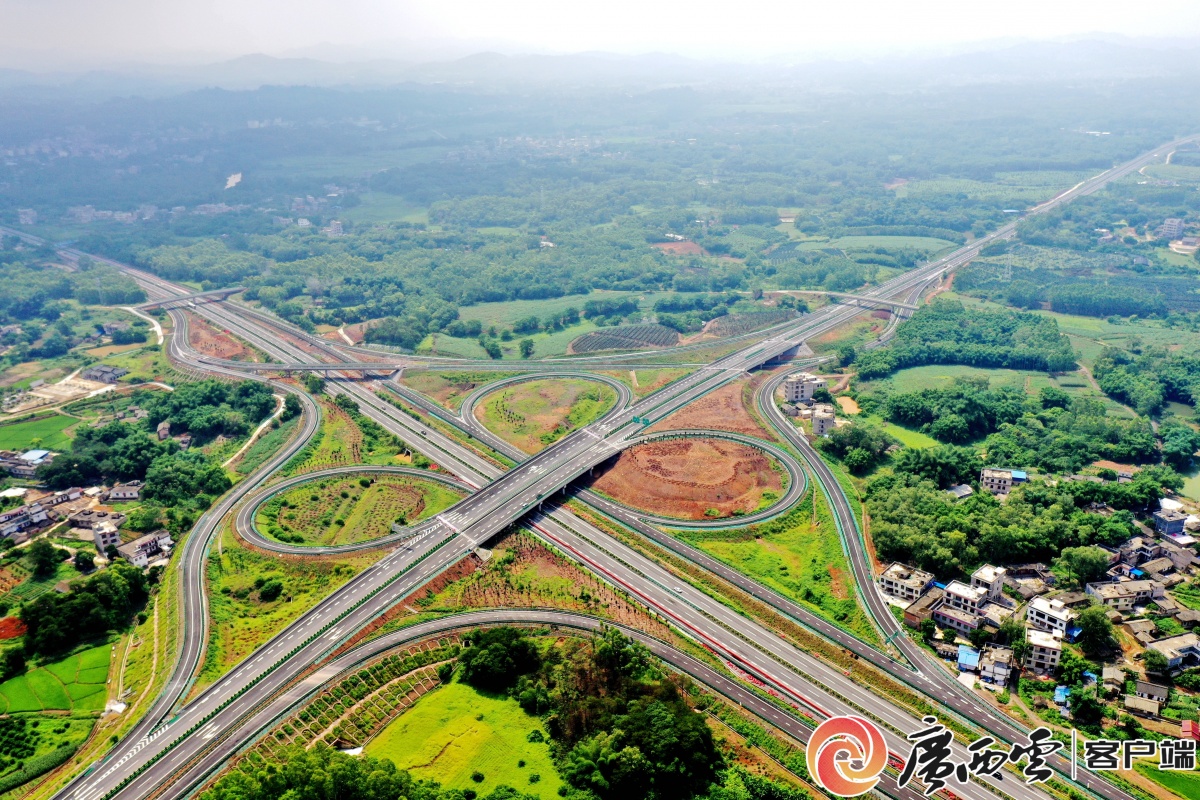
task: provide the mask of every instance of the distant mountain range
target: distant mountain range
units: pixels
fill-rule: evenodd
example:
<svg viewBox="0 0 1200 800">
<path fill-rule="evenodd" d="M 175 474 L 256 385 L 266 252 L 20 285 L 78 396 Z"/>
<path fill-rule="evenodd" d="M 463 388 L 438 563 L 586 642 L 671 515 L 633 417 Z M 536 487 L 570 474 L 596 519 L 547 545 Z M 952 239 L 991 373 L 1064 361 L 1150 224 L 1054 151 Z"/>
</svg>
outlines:
<svg viewBox="0 0 1200 800">
<path fill-rule="evenodd" d="M 8 95 L 45 96 L 47 90 L 92 97 L 135 94 L 155 96 L 210 86 L 242 91 L 267 85 L 369 88 L 403 84 L 467 86 L 483 89 L 589 86 L 625 87 L 635 91 L 679 85 L 734 85 L 749 82 L 842 90 L 868 87 L 876 89 L 911 89 L 923 86 L 1007 82 L 1118 81 L 1149 78 L 1194 79 L 1200 71 L 1200 41 L 1095 37 L 1068 41 L 1000 42 L 959 52 L 831 60 L 779 57 L 759 63 L 708 61 L 667 54 L 621 55 L 600 52 L 565 55 L 507 55 L 488 51 L 444 61 L 383 59 L 336 61 L 307 57 L 279 57 L 257 54 L 205 65 L 128 64 L 95 71 L 42 73 L 0 68 L 0 90 Z"/>
</svg>

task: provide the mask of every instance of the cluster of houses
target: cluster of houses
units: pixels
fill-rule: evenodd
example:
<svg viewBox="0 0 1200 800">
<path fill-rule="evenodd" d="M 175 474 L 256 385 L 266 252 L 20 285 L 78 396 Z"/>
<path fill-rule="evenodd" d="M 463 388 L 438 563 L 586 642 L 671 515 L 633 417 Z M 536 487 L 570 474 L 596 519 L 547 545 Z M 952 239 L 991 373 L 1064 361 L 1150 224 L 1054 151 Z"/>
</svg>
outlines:
<svg viewBox="0 0 1200 800">
<path fill-rule="evenodd" d="M 85 380 L 107 384 L 116 384 L 123 377 L 128 374 L 128 370 L 121 368 L 101 364 L 90 367 L 82 372 L 80 376 Z"/>
<path fill-rule="evenodd" d="M 984 565 L 972 574 L 969 581 L 936 582 L 931 574 L 901 563 L 890 564 L 879 577 L 879 587 L 893 603 L 904 606 L 905 623 L 918 629 L 927 618 L 939 626 L 966 635 L 984 626 L 995 628 L 1012 616 L 1023 617 L 1029 648 L 1021 667 L 1037 675 L 1051 675 L 1061 661 L 1064 642 L 1073 642 L 1081 631 L 1074 621 L 1082 609 L 1092 605 L 1104 606 L 1112 623 L 1122 625 L 1144 648 L 1162 653 L 1172 674 L 1200 664 L 1200 612 L 1180 607 L 1167 593 L 1200 563 L 1191 545 L 1196 541 L 1185 530 L 1188 517 L 1166 500 L 1163 509 L 1154 515 L 1155 533 L 1132 537 L 1119 547 L 1103 547 L 1111 556 L 1104 579 L 1086 584 L 1082 591 L 1054 592 L 1055 578 L 1043 564 L 1012 565 L 1006 568 Z M 991 644 L 981 649 L 936 643 L 941 656 L 956 659 L 960 670 L 978 673 L 981 683 L 1005 687 L 1015 665 L 1011 648 Z M 1166 699 L 1167 689 L 1146 681 L 1138 681 L 1138 691 L 1125 695 L 1125 709 L 1155 716 Z M 1024 476 L 1013 470 L 986 470 L 980 481 L 984 488 L 1002 495 Z M 1149 606 L 1157 614 L 1172 617 L 1187 632 L 1159 639 L 1156 622 L 1139 617 Z M 1124 691 L 1126 673 L 1115 667 L 1105 668 L 1105 685 Z"/>
<path fill-rule="evenodd" d="M 53 461 L 57 454 L 43 449 L 35 449 L 19 453 L 12 451 L 0 451 L 0 468 L 14 477 L 25 479 L 34 478 L 40 467 Z"/>
<path fill-rule="evenodd" d="M 782 385 L 785 401 L 781 408 L 785 415 L 810 420 L 812 427 L 812 431 L 815 436 L 825 436 L 837 425 L 833 405 L 826 403 L 818 403 L 814 401 L 815 391 L 828 388 L 826 379 L 810 373 L 800 372 L 787 376 Z"/>
<path fill-rule="evenodd" d="M 143 568 L 159 558 L 168 556 L 173 543 L 167 531 L 156 531 L 123 544 L 120 530 L 127 520 L 126 515 L 116 511 L 96 507 L 96 502 L 135 502 L 141 499 L 143 481 L 133 481 L 106 489 L 99 487 L 87 489 L 73 488 L 50 494 L 12 509 L 0 513 L 0 536 L 20 545 L 41 532 L 65 520 L 75 535 L 82 537 L 90 536 L 99 555 L 107 555 L 112 547 L 126 561 Z"/>
</svg>

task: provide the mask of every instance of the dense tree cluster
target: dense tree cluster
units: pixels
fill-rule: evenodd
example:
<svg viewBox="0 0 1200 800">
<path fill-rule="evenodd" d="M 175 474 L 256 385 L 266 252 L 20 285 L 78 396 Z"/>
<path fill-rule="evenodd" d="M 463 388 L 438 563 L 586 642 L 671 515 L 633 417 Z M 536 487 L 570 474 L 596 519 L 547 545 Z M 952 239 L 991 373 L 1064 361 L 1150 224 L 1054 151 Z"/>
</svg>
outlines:
<svg viewBox="0 0 1200 800">
<path fill-rule="evenodd" d="M 983 562 L 1004 563 L 1045 560 L 1069 553 L 1073 569 L 1089 577 L 1086 554 L 1071 549 L 1096 544 L 1119 544 L 1135 532 L 1132 515 L 1127 509 L 1144 510 L 1162 496 L 1163 486 L 1178 488 L 1179 477 L 1168 470 L 1152 467 L 1140 471 L 1132 483 L 1063 482 L 1054 487 L 1039 480 L 1015 487 L 1003 504 L 987 492 L 979 492 L 959 502 L 938 486 L 968 477 L 964 468 L 975 466 L 966 450 L 944 448 L 932 458 L 905 454 L 894 461 L 894 474 L 879 475 L 866 484 L 865 503 L 872 520 L 872 537 L 881 559 L 910 562 L 945 578 L 956 578 Z M 1083 510 L 1092 502 L 1105 503 L 1118 510 L 1107 515 Z"/>
<path fill-rule="evenodd" d="M 546 715 L 548 728 L 563 750 L 563 775 L 574 788 L 590 792 L 603 799 L 651 797 L 662 800 L 689 798 L 704 792 L 716 778 L 722 762 L 707 725 L 681 699 L 676 685 L 657 672 L 645 648 L 610 628 L 585 641 L 572 641 L 543 654 L 518 630 L 500 628 L 474 632 L 465 639 L 466 647 L 460 657 L 463 679 L 489 691 L 508 690 L 531 713 Z"/>
<path fill-rule="evenodd" d="M 1105 393 L 1131 406 L 1141 414 L 1154 414 L 1161 410 L 1165 402 L 1172 401 L 1194 406 L 1200 398 L 1200 357 L 1169 354 L 1159 349 L 1152 349 L 1137 355 L 1114 348 L 1106 348 L 1096 362 L 1093 372 Z"/>
<path fill-rule="evenodd" d="M 92 265 L 90 261 L 83 263 L 89 269 L 72 272 L 46 264 L 53 256 L 52 252 L 29 248 L 17 249 L 8 242 L 14 241 L 0 235 L 0 324 L 41 319 L 52 323 L 62 312 L 61 300 L 72 299 L 88 305 L 121 305 L 145 302 L 145 294 L 132 279 L 107 265 Z"/>
<path fill-rule="evenodd" d="M 276 406 L 271 387 L 265 383 L 249 380 L 232 383 L 210 380 L 181 384 L 172 392 L 147 392 L 138 394 L 136 401 L 149 415 L 147 421 L 152 429 L 165 420 L 170 422 L 172 434 L 188 432 L 200 443 L 219 435 L 234 437 L 248 434 L 254 426 L 272 413 Z"/>
<path fill-rule="evenodd" d="M 833 428 L 828 435 L 817 441 L 818 446 L 825 452 L 842 460 L 851 472 L 858 474 L 868 471 L 886 458 L 888 448 L 895 443 L 893 439 L 877 427 L 864 423 Z"/>
<path fill-rule="evenodd" d="M 115 422 L 100 428 L 81 428 L 72 441 L 71 449 L 40 469 L 39 476 L 48 486 L 55 488 L 144 480 L 143 498 L 165 505 L 204 508 L 217 496 L 231 487 L 230 479 L 219 465 L 198 449 L 181 452 L 175 440 L 158 441 L 143 430 L 122 422 Z"/>
<path fill-rule="evenodd" d="M 1141 463 L 1155 461 L 1159 457 L 1154 430 L 1145 418 L 1130 419 L 1108 415 L 1103 401 L 1073 397 L 1050 386 L 1033 399 L 1017 388 L 990 389 L 985 378 L 957 378 L 950 386 L 898 393 L 872 395 L 862 399 L 865 408 L 877 408 L 891 421 L 920 431 L 950 445 L 981 440 L 987 462 L 1018 468 L 1039 468 L 1047 471 L 1071 473 L 1096 459 Z"/>
<path fill-rule="evenodd" d="M 70 649 L 80 643 L 103 635 L 106 631 L 124 628 L 145 602 L 148 591 L 147 577 L 142 570 L 122 562 L 116 562 L 107 569 L 83 581 L 73 584 L 68 593 L 48 592 L 22 606 L 19 615 L 28 630 L 25 636 L 25 650 L 30 655 L 54 656 Z"/>
<path fill-rule="evenodd" d="M 961 302 L 939 299 L 921 308 L 901 327 L 889 345 L 862 355 L 855 364 L 859 376 L 865 380 L 883 377 L 898 369 L 926 364 L 962 364 L 970 366 L 1054 372 L 1074 370 L 1075 355 L 1067 338 L 1060 333 L 1055 320 L 1034 314 L 1008 311 L 990 312 L 975 309 L 967 310 Z"/>
</svg>

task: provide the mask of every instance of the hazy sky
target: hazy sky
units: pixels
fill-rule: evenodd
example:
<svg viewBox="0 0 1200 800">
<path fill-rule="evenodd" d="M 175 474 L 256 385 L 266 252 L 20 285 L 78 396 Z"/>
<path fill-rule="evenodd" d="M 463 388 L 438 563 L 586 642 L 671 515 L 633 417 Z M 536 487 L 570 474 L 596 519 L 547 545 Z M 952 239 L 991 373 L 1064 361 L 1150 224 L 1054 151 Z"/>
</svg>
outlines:
<svg viewBox="0 0 1200 800">
<path fill-rule="evenodd" d="M 1200 0 L 923 0 L 739 0 L 735 2 L 653 0 L 297 0 L 0 0 L 0 60 L 9 66 L 37 67 L 151 59 L 198 61 L 250 53 L 281 55 L 308 54 L 345 60 L 382 57 L 427 59 L 429 42 L 461 42 L 449 55 L 488 47 L 510 52 L 653 51 L 746 58 L 786 53 L 801 56 L 850 49 L 856 53 L 926 47 L 938 43 L 1020 38 L 1049 38 L 1091 33 L 1185 37 L 1200 36 Z"/>
</svg>

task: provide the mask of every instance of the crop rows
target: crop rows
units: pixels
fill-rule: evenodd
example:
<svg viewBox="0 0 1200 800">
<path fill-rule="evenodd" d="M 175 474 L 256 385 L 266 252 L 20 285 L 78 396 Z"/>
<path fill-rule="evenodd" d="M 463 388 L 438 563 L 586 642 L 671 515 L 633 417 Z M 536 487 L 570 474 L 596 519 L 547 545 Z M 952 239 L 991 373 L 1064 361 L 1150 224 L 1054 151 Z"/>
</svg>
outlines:
<svg viewBox="0 0 1200 800">
<path fill-rule="evenodd" d="M 713 322 L 711 332 L 720 336 L 733 336 L 761 329 L 787 321 L 795 316 L 795 312 L 789 309 L 780 309 L 758 312 L 732 314 L 720 317 Z"/>
<path fill-rule="evenodd" d="M 656 324 L 626 326 L 588 333 L 574 340 L 571 347 L 574 353 L 583 353 L 607 350 L 634 349 L 642 347 L 666 347 L 676 344 L 680 338 L 678 332 L 668 327 Z"/>
<path fill-rule="evenodd" d="M 320 738 L 335 747 L 340 740 L 363 743 L 381 730 L 388 722 L 418 699 L 420 695 L 440 682 L 433 666 L 454 657 L 458 651 L 457 636 L 449 636 L 438 641 L 419 645 L 371 664 L 326 690 L 280 724 L 237 764 L 236 768 L 253 771 L 271 758 L 275 751 L 290 744 L 310 745 Z"/>
</svg>

